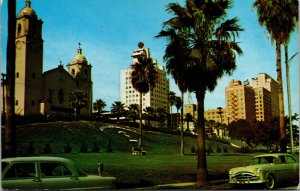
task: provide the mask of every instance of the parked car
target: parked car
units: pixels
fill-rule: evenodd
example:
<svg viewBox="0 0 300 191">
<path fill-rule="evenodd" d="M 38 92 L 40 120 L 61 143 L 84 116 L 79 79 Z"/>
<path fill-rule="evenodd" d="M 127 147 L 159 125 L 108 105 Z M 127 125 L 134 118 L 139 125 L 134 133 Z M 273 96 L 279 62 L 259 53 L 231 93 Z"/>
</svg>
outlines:
<svg viewBox="0 0 300 191">
<path fill-rule="evenodd" d="M 15 158 L 6 158 L 1 160 L 2 164 L 2 189 L 25 189 L 29 190 L 38 189 L 72 189 L 70 190 L 81 189 L 85 190 L 88 189 L 110 189 L 114 188 L 116 177 L 106 177 L 95 175 L 88 175 L 81 170 L 74 162 L 70 160 L 65 158 L 55 157 L 19 157 Z"/>
<path fill-rule="evenodd" d="M 251 164 L 247 166 L 243 167 L 233 168 L 229 170 L 229 182 L 236 185 L 253 184 L 263 184 L 268 189 L 274 189 L 278 183 L 291 183 L 295 181 L 299 181 L 299 164 L 295 158 L 292 155 L 283 153 L 277 153 L 275 154 L 267 154 L 255 156 L 252 160 Z"/>
</svg>

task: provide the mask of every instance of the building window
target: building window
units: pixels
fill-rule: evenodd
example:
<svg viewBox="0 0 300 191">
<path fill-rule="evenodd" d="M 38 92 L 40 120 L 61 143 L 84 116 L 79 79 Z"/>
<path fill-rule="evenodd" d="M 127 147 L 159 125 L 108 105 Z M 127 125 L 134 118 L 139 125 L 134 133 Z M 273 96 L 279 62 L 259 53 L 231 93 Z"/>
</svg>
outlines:
<svg viewBox="0 0 300 191">
<path fill-rule="evenodd" d="M 18 29 L 17 30 L 18 36 L 20 36 L 21 30 L 22 29 L 21 24 L 18 24 Z"/>
<path fill-rule="evenodd" d="M 16 73 L 16 78 L 19 78 L 19 72 Z"/>
<path fill-rule="evenodd" d="M 18 105 L 18 100 L 16 100 L 15 104 Z"/>
<path fill-rule="evenodd" d="M 75 69 L 72 69 L 71 74 L 74 75 L 75 75 Z"/>
</svg>

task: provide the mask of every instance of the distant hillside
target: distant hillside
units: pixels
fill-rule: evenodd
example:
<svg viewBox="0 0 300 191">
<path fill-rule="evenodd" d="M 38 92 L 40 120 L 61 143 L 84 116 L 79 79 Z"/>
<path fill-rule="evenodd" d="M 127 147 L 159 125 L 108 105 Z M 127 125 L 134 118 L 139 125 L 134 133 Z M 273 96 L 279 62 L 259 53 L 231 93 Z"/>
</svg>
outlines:
<svg viewBox="0 0 300 191">
<path fill-rule="evenodd" d="M 30 151 L 30 144 L 33 144 L 35 154 L 40 154 L 44 153 L 45 144 L 49 144 L 50 147 L 53 153 L 64 153 L 64 147 L 68 142 L 72 148 L 72 153 L 76 153 L 80 152 L 80 146 L 82 143 L 87 144 L 88 152 L 92 152 L 93 145 L 96 144 L 100 147 L 100 152 L 106 152 L 109 144 L 111 145 L 113 152 L 131 152 L 132 146 L 137 146 L 137 142 L 139 135 L 139 129 L 126 126 L 98 122 L 84 121 L 78 121 L 68 122 L 59 121 L 55 122 L 43 123 L 28 124 L 17 126 L 17 144 L 18 152 L 22 155 L 27 155 Z M 144 131 L 143 142 L 144 140 L 144 149 L 150 153 L 180 153 L 180 136 L 153 131 Z M 213 141 L 207 141 L 206 145 L 211 147 L 216 152 L 217 146 L 223 150 L 225 148 L 230 152 L 237 149 L 229 145 Z M 189 137 L 185 137 L 185 152 L 190 154 L 192 146 L 197 146 L 196 137 L 187 136 Z"/>
</svg>

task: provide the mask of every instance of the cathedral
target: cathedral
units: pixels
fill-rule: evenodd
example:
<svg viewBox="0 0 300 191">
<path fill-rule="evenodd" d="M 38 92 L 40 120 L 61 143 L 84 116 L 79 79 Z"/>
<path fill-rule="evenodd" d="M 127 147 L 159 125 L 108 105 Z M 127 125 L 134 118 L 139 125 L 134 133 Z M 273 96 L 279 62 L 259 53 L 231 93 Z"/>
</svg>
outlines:
<svg viewBox="0 0 300 191">
<path fill-rule="evenodd" d="M 43 48 L 42 27 L 43 21 L 39 19 L 36 13 L 31 7 L 31 0 L 26 0 L 26 5 L 19 13 L 16 20 L 16 37 L 15 41 L 16 45 L 15 96 L 15 113 L 22 116 L 43 114 L 42 115 L 54 114 L 65 115 L 70 115 L 74 113 L 74 108 L 71 103 L 70 98 L 71 93 L 76 90 L 79 90 L 83 91 L 87 99 L 87 103 L 86 107 L 80 110 L 80 114 L 84 115 L 88 115 L 92 113 L 92 95 L 93 83 L 91 79 L 91 65 L 83 54 L 79 43 L 77 53 L 74 57 L 71 62 L 67 64 L 67 71 L 61 63 L 56 68 L 43 72 Z"/>
</svg>

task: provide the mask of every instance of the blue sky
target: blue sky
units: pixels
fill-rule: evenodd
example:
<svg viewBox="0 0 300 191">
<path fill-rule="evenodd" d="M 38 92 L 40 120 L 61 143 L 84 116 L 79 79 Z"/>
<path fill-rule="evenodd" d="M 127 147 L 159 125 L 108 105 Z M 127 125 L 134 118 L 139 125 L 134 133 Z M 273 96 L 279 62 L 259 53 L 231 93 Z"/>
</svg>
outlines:
<svg viewBox="0 0 300 191">
<path fill-rule="evenodd" d="M 165 9 L 167 4 L 171 2 L 178 2 L 184 5 L 184 0 L 85 0 L 32 0 L 31 6 L 43 21 L 44 57 L 44 72 L 57 67 L 61 60 L 65 67 L 77 53 L 78 43 L 82 44 L 83 53 L 92 65 L 93 95 L 93 99 L 103 99 L 107 104 L 107 109 L 110 109 L 112 103 L 119 100 L 119 78 L 120 70 L 130 66 L 132 51 L 137 48 L 138 41 L 144 42 L 146 48 L 150 48 L 152 58 L 157 59 L 159 64 L 164 66 L 163 57 L 167 40 L 154 38 L 162 28 L 162 23 L 172 17 Z M 206 110 L 218 107 L 225 107 L 225 89 L 231 79 L 242 80 L 249 79 L 250 83 L 260 73 L 266 73 L 276 80 L 276 70 L 275 65 L 276 61 L 275 46 L 271 41 L 265 29 L 259 26 L 256 11 L 252 9 L 253 0 L 234 0 L 233 7 L 229 10 L 228 19 L 237 16 L 240 20 L 240 25 L 246 30 L 240 34 L 239 42 L 244 54 L 237 59 L 237 67 L 232 76 L 224 76 L 219 82 L 215 90 L 206 94 L 205 103 Z M 293 60 L 290 69 L 290 75 L 292 94 L 292 113 L 299 112 L 299 56 Z M 7 0 L 3 0 L 1 15 L 2 24 L 1 29 L 1 58 L 2 64 L 1 72 L 5 72 L 5 53 L 7 30 Z M 299 51 L 299 33 L 297 29 L 291 36 L 289 47 L 290 56 Z M 283 62 L 283 74 L 285 97 L 285 108 L 287 108 L 285 67 Z M 17 0 L 17 15 L 25 5 L 25 0 Z M 170 76 L 170 89 L 180 95 L 173 80 Z M 194 95 L 193 102 L 197 103 Z M 286 109 L 285 114 L 289 113 Z"/>
</svg>

